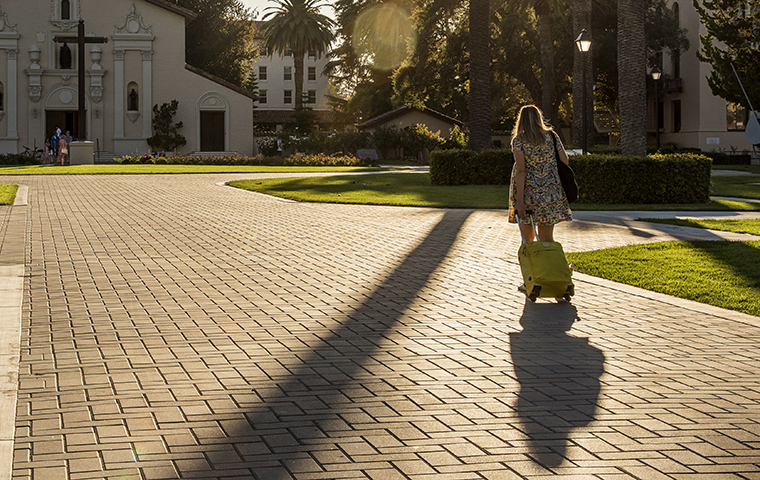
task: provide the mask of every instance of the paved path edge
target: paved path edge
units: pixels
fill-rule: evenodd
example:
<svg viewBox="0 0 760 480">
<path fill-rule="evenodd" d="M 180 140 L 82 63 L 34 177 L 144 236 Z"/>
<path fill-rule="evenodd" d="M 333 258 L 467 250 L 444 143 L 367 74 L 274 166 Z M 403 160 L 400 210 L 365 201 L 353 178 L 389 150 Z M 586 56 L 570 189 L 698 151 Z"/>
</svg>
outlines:
<svg viewBox="0 0 760 480">
<path fill-rule="evenodd" d="M 22 310 L 25 268 L 24 261 L 26 249 L 27 211 L 27 197 L 28 187 L 20 185 L 14 205 L 6 207 L 5 220 L 0 227 L 0 480 L 12 479 L 13 457 L 20 354 Z"/>
</svg>

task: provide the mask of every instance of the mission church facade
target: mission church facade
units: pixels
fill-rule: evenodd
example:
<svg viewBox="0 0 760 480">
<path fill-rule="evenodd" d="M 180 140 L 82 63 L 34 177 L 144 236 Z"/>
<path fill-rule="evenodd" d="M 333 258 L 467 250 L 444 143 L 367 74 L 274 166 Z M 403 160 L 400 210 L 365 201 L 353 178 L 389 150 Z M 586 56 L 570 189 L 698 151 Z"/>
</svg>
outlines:
<svg viewBox="0 0 760 480">
<path fill-rule="evenodd" d="M 179 132 L 188 142 L 179 153 L 236 152 L 247 155 L 253 154 L 253 96 L 244 90 L 185 63 L 185 25 L 195 18 L 195 13 L 163 0 L 0 0 L 0 153 L 18 153 L 25 146 L 41 147 L 57 125 L 72 132 L 75 138 L 95 141 L 97 150 L 115 156 L 149 152 L 147 138 L 152 136 L 152 107 L 177 99 L 179 108 L 173 121 L 184 123 Z M 105 44 L 86 44 L 85 116 L 86 132 L 78 132 L 78 44 L 55 43 L 54 37 L 76 37 L 79 18 L 84 19 L 86 36 L 108 38 Z"/>
</svg>

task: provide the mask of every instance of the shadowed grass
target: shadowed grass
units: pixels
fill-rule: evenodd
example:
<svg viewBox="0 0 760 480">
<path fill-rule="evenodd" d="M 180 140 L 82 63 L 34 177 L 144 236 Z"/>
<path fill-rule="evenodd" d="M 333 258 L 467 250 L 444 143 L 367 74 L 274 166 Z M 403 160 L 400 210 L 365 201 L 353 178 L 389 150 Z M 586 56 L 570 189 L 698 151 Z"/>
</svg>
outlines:
<svg viewBox="0 0 760 480">
<path fill-rule="evenodd" d="M 760 241 L 740 242 L 701 241 L 697 242 L 668 242 L 646 245 L 623 247 L 590 252 L 567 254 L 568 261 L 580 272 L 662 293 L 753 315 L 760 316 Z"/>
<path fill-rule="evenodd" d="M 293 200 L 311 202 L 433 207 L 493 209 L 508 208 L 508 188 L 504 186 L 431 186 L 428 173 L 417 174 L 385 174 L 354 176 L 343 176 L 254 180 L 227 182 L 232 186 Z"/>
<path fill-rule="evenodd" d="M 297 172 L 301 173 L 324 172 L 353 172 L 378 171 L 378 168 L 364 167 L 329 167 L 325 166 L 303 167 L 269 166 L 221 165 L 194 165 L 140 164 L 110 165 L 83 165 L 61 166 L 44 165 L 22 166 L 12 166 L 0 167 L 0 175 L 83 175 L 106 174 L 196 174 L 219 173 L 290 173 Z"/>
<path fill-rule="evenodd" d="M 431 185 L 429 175 L 424 173 L 389 174 L 354 176 L 337 176 L 237 181 L 228 183 L 229 185 L 292 200 L 308 202 L 365 204 L 451 208 L 508 209 L 508 186 L 484 185 L 445 186 Z M 629 204 L 617 205 L 573 203 L 572 210 L 665 211 L 670 210 L 693 211 L 703 211 L 760 210 L 760 204 L 723 201 L 713 201 L 705 204 L 657 204 L 641 205 Z"/>
<path fill-rule="evenodd" d="M 712 195 L 716 196 L 731 197 L 736 197 L 754 199 L 760 199 L 760 176 L 719 176 L 713 178 Z"/>
<path fill-rule="evenodd" d="M 638 220 L 647 222 L 708 229 L 733 232 L 738 233 L 743 233 L 760 236 L 760 219 L 724 219 L 720 220 L 708 219 L 670 219 L 648 218 L 640 218 Z"/>
<path fill-rule="evenodd" d="M 0 205 L 11 205 L 14 203 L 16 194 L 18 189 L 18 185 L 0 184 Z"/>
</svg>

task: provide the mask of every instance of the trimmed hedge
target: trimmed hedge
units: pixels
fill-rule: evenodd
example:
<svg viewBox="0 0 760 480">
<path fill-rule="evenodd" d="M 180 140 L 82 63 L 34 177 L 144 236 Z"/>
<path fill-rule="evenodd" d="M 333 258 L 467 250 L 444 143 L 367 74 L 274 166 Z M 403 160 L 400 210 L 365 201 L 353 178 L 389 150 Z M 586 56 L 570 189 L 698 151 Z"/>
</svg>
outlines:
<svg viewBox="0 0 760 480">
<path fill-rule="evenodd" d="M 680 154 L 655 154 L 644 157 L 627 157 L 595 154 L 570 156 L 570 165 L 575 172 L 579 190 L 578 203 L 620 204 L 675 204 L 706 203 L 709 199 L 712 167 L 710 158 L 702 155 L 684 153 Z M 514 159 L 510 150 L 501 149 L 478 152 L 466 150 L 434 151 L 431 157 L 430 173 L 431 183 L 435 185 L 464 185 L 509 184 Z"/>
<path fill-rule="evenodd" d="M 455 149 L 453 150 L 439 150 L 431 152 L 430 167 L 430 176 L 432 185 L 505 185 L 509 184 L 512 169 L 514 162 L 511 150 L 507 149 L 493 149 L 476 152 L 471 150 Z"/>
<path fill-rule="evenodd" d="M 29 165 L 33 165 L 41 163 L 31 156 L 20 154 L 0 154 L 0 165 L 10 166 Z"/>
<path fill-rule="evenodd" d="M 575 172 L 579 188 L 579 202 L 586 203 L 615 204 L 677 204 L 708 203 L 711 187 L 711 160 L 703 155 L 689 154 L 655 154 L 644 157 L 630 157 L 599 155 L 572 156 L 569 163 Z"/>
</svg>

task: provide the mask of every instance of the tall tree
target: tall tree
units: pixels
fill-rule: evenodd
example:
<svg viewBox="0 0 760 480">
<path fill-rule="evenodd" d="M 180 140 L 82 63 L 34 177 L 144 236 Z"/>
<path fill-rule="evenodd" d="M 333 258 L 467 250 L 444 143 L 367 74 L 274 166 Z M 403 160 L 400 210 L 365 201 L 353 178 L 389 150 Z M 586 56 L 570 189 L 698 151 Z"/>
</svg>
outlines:
<svg viewBox="0 0 760 480">
<path fill-rule="evenodd" d="M 492 142 L 491 117 L 491 73 L 490 64 L 491 60 L 490 49 L 490 0 L 470 0 L 469 13 L 469 48 L 470 70 L 469 84 L 470 136 L 470 148 L 474 150 L 482 150 L 490 147 Z"/>
<path fill-rule="evenodd" d="M 760 0 L 706 0 L 701 4 L 694 0 L 694 5 L 707 32 L 707 35 L 700 35 L 701 47 L 697 54 L 699 59 L 710 64 L 713 68 L 708 79 L 713 94 L 735 103 L 746 105 L 746 101 L 731 66 L 732 62 L 745 88 L 754 108 L 760 109 L 760 77 L 758 70 L 760 59 Z"/>
<path fill-rule="evenodd" d="M 245 88 L 253 62 L 258 58 L 259 52 L 254 39 L 255 29 L 252 13 L 244 7 L 240 0 L 177 0 L 177 4 L 196 13 L 197 17 L 186 26 L 186 62 L 192 65 L 237 85 Z"/>
<path fill-rule="evenodd" d="M 303 106 L 303 84 L 304 58 L 307 53 L 312 52 L 318 55 L 324 54 L 328 48 L 333 38 L 332 28 L 334 23 L 330 18 L 320 13 L 319 9 L 322 5 L 316 0 L 273 0 L 278 6 L 266 8 L 264 18 L 266 22 L 263 30 L 266 51 L 270 53 L 275 52 L 283 55 L 288 50 L 292 52 L 294 62 L 296 110 L 301 110 Z"/>
<path fill-rule="evenodd" d="M 645 0 L 618 0 L 618 35 L 618 91 L 620 111 L 621 145 L 623 155 L 630 156 L 642 156 L 646 154 L 646 139 L 647 135 L 646 114 L 646 79 L 647 71 L 645 25 Z"/>
</svg>

